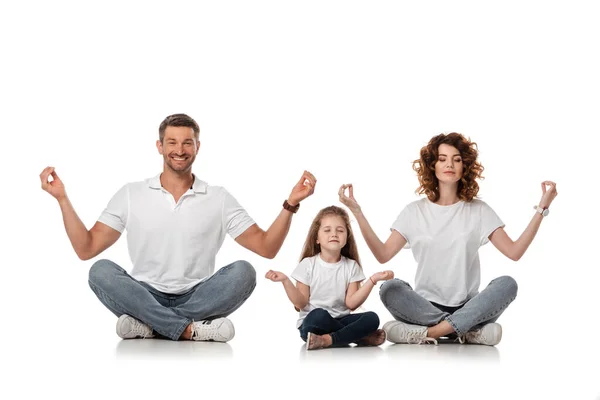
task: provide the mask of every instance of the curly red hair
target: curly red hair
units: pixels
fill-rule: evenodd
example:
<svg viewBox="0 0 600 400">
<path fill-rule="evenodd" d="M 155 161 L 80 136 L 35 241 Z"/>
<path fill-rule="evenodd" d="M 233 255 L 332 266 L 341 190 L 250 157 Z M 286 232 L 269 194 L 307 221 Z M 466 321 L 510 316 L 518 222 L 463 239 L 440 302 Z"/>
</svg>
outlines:
<svg viewBox="0 0 600 400">
<path fill-rule="evenodd" d="M 479 186 L 476 180 L 483 179 L 482 173 L 484 168 L 477 160 L 478 155 L 477 144 L 464 137 L 462 134 L 454 132 L 447 134 L 441 134 L 432 138 L 427 145 L 420 150 L 420 158 L 413 162 L 413 168 L 417 173 L 420 185 L 416 193 L 426 195 L 430 201 L 435 202 L 439 199 L 440 195 L 439 190 L 439 182 L 435 174 L 435 165 L 438 159 L 438 149 L 441 144 L 446 144 L 455 147 L 459 152 L 461 156 L 463 164 L 463 175 L 458 183 L 457 193 L 459 198 L 464 201 L 469 202 L 475 198 L 479 190 Z"/>
</svg>

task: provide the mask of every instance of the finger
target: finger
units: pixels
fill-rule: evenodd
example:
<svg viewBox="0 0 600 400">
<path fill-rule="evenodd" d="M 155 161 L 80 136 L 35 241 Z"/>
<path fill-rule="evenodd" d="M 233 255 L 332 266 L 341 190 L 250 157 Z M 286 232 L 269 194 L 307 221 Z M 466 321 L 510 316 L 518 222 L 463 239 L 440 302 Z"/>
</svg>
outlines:
<svg viewBox="0 0 600 400">
<path fill-rule="evenodd" d="M 54 181 L 59 180 L 60 180 L 60 179 L 57 174 L 56 172 L 52 171 L 51 174 L 52 178 L 53 176 Z"/>
<path fill-rule="evenodd" d="M 44 168 L 40 174 L 40 179 L 46 172 L 47 174 L 48 170 L 52 167 L 48 167 Z"/>
<path fill-rule="evenodd" d="M 307 185 L 311 185 L 313 188 L 316 184 L 316 179 L 313 177 L 307 175 L 305 178 L 304 184 Z"/>
<path fill-rule="evenodd" d="M 309 179 L 311 179 L 316 185 L 316 181 L 317 181 L 315 176 L 311 173 L 309 171 L 305 171 L 305 173 Z"/>
<path fill-rule="evenodd" d="M 349 197 L 352 199 L 354 199 L 353 192 L 353 188 L 352 184 L 349 184 Z"/>
<path fill-rule="evenodd" d="M 546 192 L 546 187 L 544 182 L 542 182 L 542 185 L 541 183 L 543 194 L 547 193 Z"/>
</svg>

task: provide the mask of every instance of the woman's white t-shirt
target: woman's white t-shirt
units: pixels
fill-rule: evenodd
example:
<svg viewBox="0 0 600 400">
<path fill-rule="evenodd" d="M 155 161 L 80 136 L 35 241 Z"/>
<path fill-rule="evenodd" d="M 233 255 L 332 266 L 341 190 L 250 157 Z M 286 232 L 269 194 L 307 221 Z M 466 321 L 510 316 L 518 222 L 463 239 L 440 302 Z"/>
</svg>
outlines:
<svg viewBox="0 0 600 400">
<path fill-rule="evenodd" d="M 480 282 L 480 265 L 478 249 L 489 241 L 488 237 L 497 229 L 505 226 L 497 214 L 483 201 L 474 198 L 471 202 L 460 201 L 450 206 L 439 206 L 426 198 L 408 204 L 390 228 L 399 232 L 407 241 L 406 248 L 410 248 L 418 264 L 415 281 L 415 291 L 429 301 L 448 306 L 460 306 L 478 293 Z"/>
<path fill-rule="evenodd" d="M 365 278 L 363 271 L 356 261 L 342 256 L 339 262 L 335 263 L 328 263 L 321 259 L 320 254 L 315 256 L 304 258 L 293 271 L 291 275 L 292 278 L 310 287 L 310 294 L 308 303 L 299 313 L 299 318 L 297 322 L 297 327 L 301 326 L 304 319 L 308 313 L 314 309 L 319 308 L 325 309 L 332 317 L 337 318 L 350 314 L 350 309 L 345 305 L 345 300 L 347 288 L 350 283 L 363 281 Z"/>
</svg>

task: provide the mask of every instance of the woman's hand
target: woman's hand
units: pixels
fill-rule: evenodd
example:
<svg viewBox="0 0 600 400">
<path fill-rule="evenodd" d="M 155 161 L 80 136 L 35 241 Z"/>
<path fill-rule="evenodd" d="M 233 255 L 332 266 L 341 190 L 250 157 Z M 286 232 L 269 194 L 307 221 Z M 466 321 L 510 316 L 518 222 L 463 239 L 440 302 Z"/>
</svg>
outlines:
<svg viewBox="0 0 600 400">
<path fill-rule="evenodd" d="M 349 208 L 353 214 L 359 213 L 362 210 L 353 195 L 353 184 L 345 184 L 340 187 L 338 193 L 340 202 Z M 345 190 L 349 188 L 349 196 L 345 196 Z"/>
<path fill-rule="evenodd" d="M 549 181 L 545 181 L 541 183 L 542 187 L 543 194 L 538 207 L 544 208 L 548 208 L 557 195 L 558 193 L 556 187 L 556 183 Z"/>
</svg>

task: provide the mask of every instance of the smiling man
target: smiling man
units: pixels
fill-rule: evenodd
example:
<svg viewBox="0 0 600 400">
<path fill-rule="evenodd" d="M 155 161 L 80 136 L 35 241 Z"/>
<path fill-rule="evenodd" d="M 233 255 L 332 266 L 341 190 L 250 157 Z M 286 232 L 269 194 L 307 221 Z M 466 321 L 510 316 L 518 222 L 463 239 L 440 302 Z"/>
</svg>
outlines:
<svg viewBox="0 0 600 400">
<path fill-rule="evenodd" d="M 242 305 L 252 292 L 256 283 L 255 269 L 247 261 L 237 261 L 220 269 L 215 273 L 215 258 L 227 233 L 244 247 L 266 258 L 273 258 L 281 247 L 290 227 L 292 216 L 299 208 L 299 203 L 314 192 L 316 178 L 306 170 L 283 204 L 283 208 L 268 230 L 263 231 L 229 192 L 222 187 L 209 185 L 192 174 L 192 166 L 200 147 L 198 124 L 186 114 L 175 114 L 167 117 L 160 125 L 157 149 L 164 159 L 163 172 L 145 181 L 125 184 L 112 198 L 94 226 L 88 231 L 77 215 L 66 194 L 65 187 L 52 166 L 45 168 L 40 175 L 42 188 L 56 198 L 59 204 L 68 236 L 77 255 L 83 260 L 92 259 L 115 243 L 126 229 L 128 248 L 133 267 L 130 274 L 114 262 L 107 260 L 96 261 L 89 271 L 89 285 L 102 303 L 118 317 L 116 331 L 121 338 L 148 338 L 158 336 L 174 340 L 227 341 L 234 337 L 234 325 L 226 317 Z"/>
</svg>

